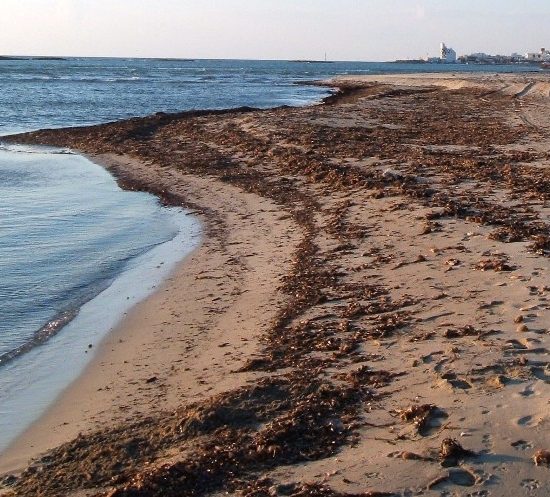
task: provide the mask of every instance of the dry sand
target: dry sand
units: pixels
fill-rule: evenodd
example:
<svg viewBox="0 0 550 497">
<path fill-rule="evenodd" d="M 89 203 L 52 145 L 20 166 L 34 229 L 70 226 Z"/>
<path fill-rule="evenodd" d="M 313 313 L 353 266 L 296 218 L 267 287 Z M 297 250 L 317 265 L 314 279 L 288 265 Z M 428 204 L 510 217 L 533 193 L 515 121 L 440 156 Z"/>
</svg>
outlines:
<svg viewBox="0 0 550 497">
<path fill-rule="evenodd" d="M 147 189 L 194 208 L 207 227 L 204 242 L 153 297 L 137 307 L 103 345 L 86 374 L 0 459 L 0 468 L 10 471 L 54 446 L 69 442 L 15 480 L 14 495 L 106 495 L 119 496 L 236 494 L 245 496 L 310 495 L 546 496 L 550 487 L 550 468 L 533 463 L 536 451 L 550 449 L 550 342 L 550 206 L 550 83 L 545 75 L 456 75 L 342 77 L 328 83 L 343 87 L 344 93 L 321 106 L 298 109 L 155 117 L 82 130 L 36 133 L 15 140 L 75 147 L 110 168 L 126 187 Z M 445 458 L 450 438 L 473 452 Z"/>
</svg>

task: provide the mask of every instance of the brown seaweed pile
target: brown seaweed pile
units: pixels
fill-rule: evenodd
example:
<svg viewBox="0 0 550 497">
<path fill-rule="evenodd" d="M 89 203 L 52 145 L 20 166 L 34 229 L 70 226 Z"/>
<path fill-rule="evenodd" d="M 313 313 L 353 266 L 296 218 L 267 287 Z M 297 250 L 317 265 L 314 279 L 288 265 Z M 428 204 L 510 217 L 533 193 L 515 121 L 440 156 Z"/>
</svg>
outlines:
<svg viewBox="0 0 550 497">
<path fill-rule="evenodd" d="M 413 424 L 420 435 L 426 435 L 431 426 L 432 421 L 437 418 L 447 417 L 447 414 L 436 406 L 431 404 L 425 404 L 421 405 L 414 405 L 402 410 L 398 410 L 397 413 L 402 420 Z"/>
<path fill-rule="evenodd" d="M 439 456 L 443 465 L 446 466 L 452 466 L 457 465 L 460 460 L 465 458 L 472 457 L 476 455 L 473 451 L 465 449 L 462 446 L 456 439 L 447 438 L 443 440 L 443 441 L 439 450 Z"/>
</svg>

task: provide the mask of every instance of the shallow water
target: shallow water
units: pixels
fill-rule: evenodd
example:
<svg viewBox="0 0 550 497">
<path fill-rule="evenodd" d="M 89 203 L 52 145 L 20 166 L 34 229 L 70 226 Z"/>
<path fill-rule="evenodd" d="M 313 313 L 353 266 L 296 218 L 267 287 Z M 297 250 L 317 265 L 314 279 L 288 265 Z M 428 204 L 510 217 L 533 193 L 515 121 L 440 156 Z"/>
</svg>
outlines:
<svg viewBox="0 0 550 497">
<path fill-rule="evenodd" d="M 155 197 L 149 194 L 122 191 L 108 172 L 80 156 L 15 147 L 0 151 L 0 317 L 0 450 L 41 413 L 62 390 L 77 376 L 89 359 L 85 353 L 88 343 L 97 343 L 131 306 L 148 295 L 180 260 L 197 245 L 199 233 L 198 222 L 180 210 L 163 208 Z"/>
<path fill-rule="evenodd" d="M 42 153 L 24 153 L 0 150 L 0 316 L 0 366 L 7 361 L 10 354 L 30 341 L 39 329 L 54 318 L 73 311 L 107 286 L 127 261 L 176 235 L 177 227 L 166 215 L 153 197 L 147 194 L 122 192 L 108 172 L 79 156 Z"/>
</svg>

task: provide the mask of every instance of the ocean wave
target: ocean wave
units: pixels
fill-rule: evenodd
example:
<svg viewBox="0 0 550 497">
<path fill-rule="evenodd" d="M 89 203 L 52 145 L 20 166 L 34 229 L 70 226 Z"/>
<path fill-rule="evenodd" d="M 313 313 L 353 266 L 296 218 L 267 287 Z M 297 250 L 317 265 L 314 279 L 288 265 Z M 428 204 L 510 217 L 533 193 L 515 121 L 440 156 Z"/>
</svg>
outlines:
<svg viewBox="0 0 550 497">
<path fill-rule="evenodd" d="M 34 154 L 61 155 L 75 155 L 74 152 L 69 149 L 61 149 L 43 146 L 31 146 L 12 144 L 8 144 L 0 142 L 0 151 L 12 153 L 30 154 Z"/>
<path fill-rule="evenodd" d="M 355 69 L 352 71 L 343 71 L 339 72 L 339 74 L 346 75 L 350 75 L 366 73 L 372 73 L 373 71 L 369 69 Z"/>
<path fill-rule="evenodd" d="M 86 77 L 64 76 L 45 75 L 23 76 L 15 76 L 11 75 L 10 77 L 1 77 L 0 81 L 14 82 L 15 80 L 19 83 L 32 83 L 49 81 L 50 82 L 77 83 L 121 83 L 139 81 L 146 81 L 149 79 L 138 76 L 122 77 Z"/>
<path fill-rule="evenodd" d="M 79 309 L 63 311 L 34 333 L 30 340 L 12 350 L 0 355 L 0 367 L 28 352 L 37 346 L 42 345 L 55 335 L 65 326 L 78 315 Z"/>
</svg>

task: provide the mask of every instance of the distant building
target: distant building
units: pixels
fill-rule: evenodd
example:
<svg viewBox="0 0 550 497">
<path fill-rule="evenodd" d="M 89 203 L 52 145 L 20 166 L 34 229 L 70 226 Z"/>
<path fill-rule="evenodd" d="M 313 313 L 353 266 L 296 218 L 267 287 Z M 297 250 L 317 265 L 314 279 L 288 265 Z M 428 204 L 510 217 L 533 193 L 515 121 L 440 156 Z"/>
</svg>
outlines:
<svg viewBox="0 0 550 497">
<path fill-rule="evenodd" d="M 493 55 L 481 52 L 474 53 L 457 57 L 457 53 L 452 48 L 447 47 L 445 43 L 441 43 L 440 48 L 440 57 L 431 57 L 427 54 L 426 57 L 415 60 L 416 63 L 452 64 L 456 63 L 465 64 L 502 65 L 518 64 L 527 65 L 541 65 L 550 67 L 550 51 L 542 47 L 539 53 L 532 52 L 522 55 L 518 53 L 513 53 L 510 55 Z"/>
<path fill-rule="evenodd" d="M 538 53 L 528 53 L 525 55 L 525 59 L 531 62 L 543 62 L 550 61 L 550 52 L 545 49 L 546 48 L 541 48 L 540 52 Z"/>
<path fill-rule="evenodd" d="M 484 53 L 475 53 L 468 55 L 464 55 L 458 58 L 458 63 L 475 64 L 484 64 L 488 65 L 493 64 L 515 64 L 526 63 L 526 59 L 521 55 L 515 53 L 511 55 L 491 55 Z"/>
<path fill-rule="evenodd" d="M 446 46 L 445 43 L 441 43 L 441 57 L 440 55 L 441 62 L 446 63 L 456 63 L 457 59 L 457 55 L 455 50 Z"/>
<path fill-rule="evenodd" d="M 529 61 L 540 61 L 541 59 L 541 55 L 537 53 L 526 53 L 525 58 Z"/>
</svg>

